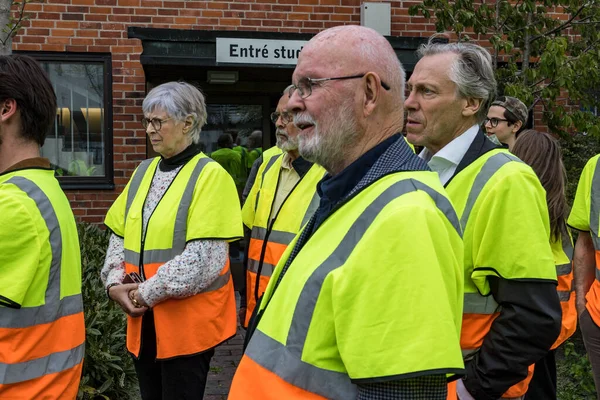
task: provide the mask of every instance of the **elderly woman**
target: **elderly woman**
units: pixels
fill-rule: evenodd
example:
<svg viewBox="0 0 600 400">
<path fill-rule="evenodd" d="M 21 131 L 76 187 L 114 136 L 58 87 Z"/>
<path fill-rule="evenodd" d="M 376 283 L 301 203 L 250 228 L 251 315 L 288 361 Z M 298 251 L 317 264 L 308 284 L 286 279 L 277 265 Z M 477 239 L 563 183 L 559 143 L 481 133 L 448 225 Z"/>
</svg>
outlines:
<svg viewBox="0 0 600 400">
<path fill-rule="evenodd" d="M 171 82 L 153 88 L 143 102 L 143 125 L 154 149 L 161 156 L 141 162 L 123 192 L 108 211 L 105 223 L 112 232 L 105 263 L 101 276 L 109 297 L 120 305 L 127 315 L 127 347 L 133 357 L 143 399 L 202 399 L 210 362 L 216 346 L 236 333 L 236 310 L 228 256 L 228 242 L 239 238 L 243 235 L 239 201 L 233 180 L 224 169 L 201 152 L 198 145 L 200 132 L 207 119 L 204 97 L 198 89 L 184 82 Z"/>
</svg>

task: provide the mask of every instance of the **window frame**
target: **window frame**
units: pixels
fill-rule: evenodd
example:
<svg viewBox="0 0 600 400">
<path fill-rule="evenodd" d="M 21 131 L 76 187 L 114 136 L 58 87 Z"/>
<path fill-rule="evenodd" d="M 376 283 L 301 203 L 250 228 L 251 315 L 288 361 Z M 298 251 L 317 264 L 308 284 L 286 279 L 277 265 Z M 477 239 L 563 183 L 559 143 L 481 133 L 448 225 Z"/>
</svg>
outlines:
<svg viewBox="0 0 600 400">
<path fill-rule="evenodd" d="M 104 148 L 105 176 L 56 176 L 61 186 L 64 190 L 111 190 L 115 188 L 114 180 L 113 137 L 114 139 L 113 122 L 113 105 L 112 90 L 113 86 L 112 67 L 112 53 L 92 53 L 28 51 L 15 51 L 14 53 L 30 56 L 40 62 L 69 63 L 73 64 L 80 63 L 102 63 L 104 68 L 104 86 L 103 90 L 104 102 L 104 122 L 105 132 L 103 132 Z"/>
</svg>

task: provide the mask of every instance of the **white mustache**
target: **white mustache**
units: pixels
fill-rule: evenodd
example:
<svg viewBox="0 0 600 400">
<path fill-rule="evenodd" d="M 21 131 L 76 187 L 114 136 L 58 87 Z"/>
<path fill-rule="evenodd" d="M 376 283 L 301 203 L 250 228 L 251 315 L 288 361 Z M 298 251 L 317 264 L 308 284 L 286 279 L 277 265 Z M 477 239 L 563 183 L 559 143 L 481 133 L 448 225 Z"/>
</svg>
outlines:
<svg viewBox="0 0 600 400">
<path fill-rule="evenodd" d="M 293 121 L 296 126 L 298 126 L 302 124 L 305 124 L 316 125 L 316 123 L 312 117 L 307 113 L 298 113 L 294 115 L 294 119 Z"/>
<path fill-rule="evenodd" d="M 277 129 L 276 131 L 276 135 L 279 135 L 285 137 L 286 139 L 290 137 L 289 136 L 285 130 L 281 129 Z"/>
</svg>

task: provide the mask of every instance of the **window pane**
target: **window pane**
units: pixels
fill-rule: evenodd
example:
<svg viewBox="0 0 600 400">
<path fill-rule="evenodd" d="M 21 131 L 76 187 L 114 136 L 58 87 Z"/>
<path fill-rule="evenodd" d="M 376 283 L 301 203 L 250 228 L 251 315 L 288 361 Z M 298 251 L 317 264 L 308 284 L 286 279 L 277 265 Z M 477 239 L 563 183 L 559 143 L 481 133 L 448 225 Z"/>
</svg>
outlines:
<svg viewBox="0 0 600 400">
<path fill-rule="evenodd" d="M 105 148 L 104 103 L 104 80 L 103 75 L 104 63 L 83 63 L 41 62 L 52 82 L 57 96 L 57 113 L 55 123 L 42 148 L 42 155 L 50 160 L 58 175 L 67 176 L 89 176 L 104 177 L 106 172 Z"/>
<path fill-rule="evenodd" d="M 204 146 L 203 152 L 208 155 L 217 150 L 217 141 L 220 135 L 224 133 L 230 133 L 238 141 L 234 145 L 238 144 L 247 147 L 247 139 L 254 130 L 261 130 L 263 119 L 261 105 L 210 104 L 207 107 L 208 119 L 206 124 L 201 133 L 201 141 Z"/>
</svg>

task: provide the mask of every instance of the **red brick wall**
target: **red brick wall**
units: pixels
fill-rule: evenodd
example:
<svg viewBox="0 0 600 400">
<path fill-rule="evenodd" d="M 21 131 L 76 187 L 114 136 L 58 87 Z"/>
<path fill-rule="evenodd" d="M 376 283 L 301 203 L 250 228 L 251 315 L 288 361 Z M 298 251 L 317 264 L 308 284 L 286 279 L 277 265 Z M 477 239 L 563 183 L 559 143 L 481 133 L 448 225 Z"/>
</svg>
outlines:
<svg viewBox="0 0 600 400">
<path fill-rule="evenodd" d="M 81 52 L 112 52 L 114 159 L 114 179 L 116 187 L 115 191 L 96 191 L 84 190 L 67 192 L 78 220 L 98 223 L 102 221 L 107 209 L 127 182 L 136 166 L 146 155 L 145 134 L 140 125 L 142 99 L 145 92 L 145 79 L 142 67 L 139 61 L 142 48 L 139 40 L 126 38 L 128 26 L 207 30 L 229 30 L 316 33 L 326 28 L 343 24 L 360 24 L 360 0 L 234 0 L 228 1 L 206 0 L 44 0 L 44 3 L 29 3 L 25 11 L 31 17 L 14 41 L 13 49 L 27 51 Z M 422 17 L 408 16 L 408 7 L 420 3 L 417 1 L 392 1 L 392 36 L 416 36 L 429 37 L 436 29 Z"/>
</svg>

